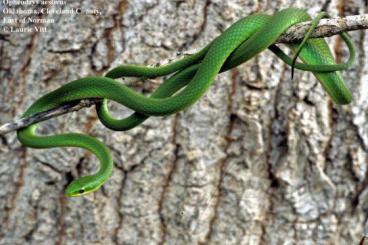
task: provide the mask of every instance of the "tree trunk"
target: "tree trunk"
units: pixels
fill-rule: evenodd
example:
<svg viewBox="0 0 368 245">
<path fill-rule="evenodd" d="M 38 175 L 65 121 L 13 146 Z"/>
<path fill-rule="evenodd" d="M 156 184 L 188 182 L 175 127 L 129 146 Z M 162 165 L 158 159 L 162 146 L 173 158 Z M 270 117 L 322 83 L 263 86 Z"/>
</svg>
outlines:
<svg viewBox="0 0 368 245">
<path fill-rule="evenodd" d="M 98 121 L 94 108 L 86 109 L 41 123 L 42 134 L 76 131 L 85 132 L 103 141 L 113 153 L 115 164 L 113 176 L 98 192 L 78 198 L 64 197 L 64 188 L 74 178 L 92 173 L 98 168 L 98 161 L 91 153 L 75 148 L 58 148 L 38 150 L 22 147 L 13 133 L 0 137 L 0 244 L 358 244 L 367 230 L 368 192 L 367 158 L 368 141 L 367 106 L 368 37 L 363 30 L 350 33 L 357 45 L 358 57 L 354 67 L 342 73 L 353 93 L 353 102 L 345 107 L 333 104 L 311 73 L 296 71 L 294 79 L 290 80 L 290 68 L 267 50 L 245 64 L 218 76 L 208 92 L 191 108 L 171 116 L 150 118 L 142 125 L 126 132 L 109 131 Z M 88 0 L 67 2 L 62 8 L 99 9 L 104 13 L 99 16 L 82 14 L 70 15 L 45 14 L 38 17 L 55 19 L 55 23 L 45 24 L 48 32 L 12 33 L 0 36 L 0 124 L 20 116 L 30 104 L 42 95 L 72 80 L 91 75 L 101 75 L 118 64 L 129 63 L 152 65 L 176 57 L 177 53 L 202 48 L 238 19 L 258 11 L 274 12 L 287 7 L 303 7 L 313 16 L 324 8 L 333 16 L 367 13 L 367 3 L 362 0 L 289 1 L 285 0 L 269 1 L 196 0 L 178 1 L 141 0 L 99 1 Z M 134 88 L 146 94 L 154 90 L 163 80 L 157 79 L 131 84 Z M 340 62 L 347 57 L 347 49 L 339 39 L 331 38 L 329 42 Z M 111 103 L 113 114 L 121 117 L 132 113 L 118 104 Z M 57 5 L 50 5 L 49 9 L 58 9 Z M 1 2 L 0 10 L 6 8 Z"/>
</svg>

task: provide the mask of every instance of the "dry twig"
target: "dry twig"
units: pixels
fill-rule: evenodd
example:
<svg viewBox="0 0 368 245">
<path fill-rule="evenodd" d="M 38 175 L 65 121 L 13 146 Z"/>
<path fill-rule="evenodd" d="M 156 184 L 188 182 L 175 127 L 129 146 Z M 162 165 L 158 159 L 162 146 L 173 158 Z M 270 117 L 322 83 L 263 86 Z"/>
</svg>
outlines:
<svg viewBox="0 0 368 245">
<path fill-rule="evenodd" d="M 0 126 L 0 135 L 13 131 L 23 127 L 28 126 L 34 123 L 43 121 L 56 116 L 79 110 L 85 107 L 90 107 L 102 99 L 86 99 L 72 104 L 67 104 L 51 110 L 49 111 L 38 113 L 26 118 L 16 119 L 13 121 Z M 335 35 L 345 31 L 350 31 L 362 29 L 368 29 L 368 14 L 363 15 L 350 16 L 343 18 L 322 19 L 313 33 L 311 37 L 327 37 Z M 310 22 L 303 22 L 292 27 L 278 39 L 276 43 L 289 43 L 302 40 L 310 25 Z"/>
</svg>

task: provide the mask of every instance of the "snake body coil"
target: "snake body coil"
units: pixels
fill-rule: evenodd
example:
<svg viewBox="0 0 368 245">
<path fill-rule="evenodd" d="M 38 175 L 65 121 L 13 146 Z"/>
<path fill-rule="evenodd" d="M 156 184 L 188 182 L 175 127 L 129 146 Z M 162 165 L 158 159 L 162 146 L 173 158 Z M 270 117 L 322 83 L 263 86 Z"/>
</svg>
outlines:
<svg viewBox="0 0 368 245">
<path fill-rule="evenodd" d="M 105 77 L 86 77 L 71 82 L 47 94 L 36 101 L 27 109 L 23 116 L 29 116 L 35 113 L 48 110 L 69 102 L 89 98 L 103 98 L 104 100 L 97 108 L 98 117 L 104 125 L 114 130 L 127 130 L 140 124 L 150 116 L 159 116 L 175 113 L 188 107 L 197 101 L 208 89 L 218 73 L 232 68 L 250 59 L 268 47 L 289 65 L 292 61 L 276 47 L 271 45 L 291 26 L 297 23 L 310 20 L 309 16 L 304 10 L 289 8 L 278 12 L 272 16 L 261 14 L 255 14 L 244 18 L 235 23 L 206 47 L 197 53 L 165 66 L 155 68 L 133 65 L 124 65 L 116 67 L 107 73 Z M 94 138 L 87 135 L 72 133 L 49 136 L 40 136 L 36 134 L 37 123 L 18 131 L 18 139 L 26 146 L 37 148 L 64 147 L 79 147 L 84 148 L 94 153 L 100 161 L 100 169 L 96 174 L 82 177 L 73 181 L 68 186 L 65 191 L 67 196 L 77 196 L 97 190 L 111 175 L 113 167 L 113 161 L 110 153 L 104 144 Z M 336 103 L 345 104 L 351 102 L 351 95 L 344 83 L 339 71 L 347 66 L 335 65 L 333 57 L 325 41 L 321 38 L 307 40 L 299 55 L 304 64 L 296 63 L 295 68 L 312 71 L 327 92 Z M 125 76 L 152 78 L 175 73 L 154 91 L 151 97 L 146 97 L 114 79 Z M 115 101 L 135 111 L 130 117 L 120 120 L 115 119 L 110 116 L 107 106 L 107 99 Z M 353 56 L 355 55 L 354 47 L 345 34 L 346 40 Z M 294 50 L 298 49 L 298 43 L 289 45 Z"/>
</svg>

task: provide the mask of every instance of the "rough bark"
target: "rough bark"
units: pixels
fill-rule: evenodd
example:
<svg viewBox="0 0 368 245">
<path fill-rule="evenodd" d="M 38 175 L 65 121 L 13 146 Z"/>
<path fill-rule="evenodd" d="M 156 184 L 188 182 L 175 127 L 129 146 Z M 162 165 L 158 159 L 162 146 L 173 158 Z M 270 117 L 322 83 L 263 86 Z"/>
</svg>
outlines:
<svg viewBox="0 0 368 245">
<path fill-rule="evenodd" d="M 89 107 L 101 103 L 102 98 L 95 98 L 89 99 L 83 98 L 83 99 L 66 103 L 46 111 L 42 111 L 29 116 L 15 119 L 0 126 L 0 135 L 2 135 L 28 126 L 37 123 L 68 113 L 80 110 L 86 107 Z M 312 38 L 321 37 L 328 37 L 345 32 L 357 30 L 363 30 L 368 29 L 368 14 L 362 15 L 353 15 L 345 17 L 326 18 L 319 21 L 317 26 L 313 30 L 310 37 Z M 287 30 L 277 39 L 276 43 L 291 43 L 304 40 L 306 34 L 309 30 L 313 21 L 306 21 L 292 26 Z M 173 60 L 163 61 L 164 64 L 182 59 L 186 55 L 191 55 L 189 54 L 182 54 Z M 129 82 L 133 82 L 135 80 L 142 80 L 142 78 L 134 77 L 136 78 L 129 77 Z M 126 84 L 128 78 L 124 78 Z"/>
<path fill-rule="evenodd" d="M 314 77 L 309 73 L 297 71 L 293 81 L 290 80 L 290 69 L 267 50 L 245 64 L 218 76 L 215 83 L 204 97 L 190 109 L 172 116 L 150 118 L 141 126 L 126 132 L 116 132 L 108 130 L 100 124 L 92 107 L 41 123 L 43 133 L 82 131 L 99 138 L 114 152 L 115 167 L 113 177 L 97 193 L 79 198 L 65 198 L 63 191 L 72 178 L 93 172 L 98 166 L 97 160 L 88 152 L 72 148 L 36 150 L 22 147 L 13 133 L 0 137 L 0 244 L 357 244 L 367 231 L 368 187 L 367 165 L 368 133 L 366 112 L 368 105 L 367 88 L 368 65 L 366 61 L 368 40 L 364 30 L 350 33 L 358 46 L 358 61 L 354 67 L 343 73 L 354 95 L 353 103 L 346 106 L 338 106 L 332 103 Z M 154 64 L 184 51 L 202 47 L 237 19 L 257 11 L 273 12 L 289 6 L 304 7 L 313 15 L 323 8 L 333 15 L 351 15 L 367 13 L 365 1 L 328 0 L 324 1 L 234 1 L 212 0 L 164 1 L 152 0 L 88 1 L 68 3 L 68 6 L 96 6 L 106 13 L 100 17 L 88 16 L 58 16 L 49 33 L 19 33 L 8 35 L 0 39 L 0 125 L 18 116 L 39 96 L 77 78 L 89 75 L 100 75 L 120 63 Z M 338 38 L 331 38 L 331 44 L 340 61 L 348 55 L 343 44 Z M 136 89 L 145 93 L 152 91 L 161 81 L 159 79 L 145 84 L 140 83 L 132 84 Z M 131 113 L 120 106 L 112 104 L 113 113 L 120 116 Z"/>
</svg>

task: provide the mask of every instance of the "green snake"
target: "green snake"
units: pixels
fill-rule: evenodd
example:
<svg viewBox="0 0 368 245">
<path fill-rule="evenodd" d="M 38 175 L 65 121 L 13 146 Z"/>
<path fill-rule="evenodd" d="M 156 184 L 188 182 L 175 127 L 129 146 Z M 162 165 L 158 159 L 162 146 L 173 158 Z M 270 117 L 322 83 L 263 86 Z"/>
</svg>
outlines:
<svg viewBox="0 0 368 245">
<path fill-rule="evenodd" d="M 333 101 L 339 104 L 348 104 L 352 98 L 350 91 L 346 86 L 339 71 L 345 69 L 350 66 L 355 56 L 355 47 L 346 33 L 340 34 L 349 47 L 350 57 L 345 64 L 336 64 L 329 48 L 323 38 L 308 39 L 310 34 L 323 14 L 312 21 L 312 26 L 302 42 L 287 45 L 296 53 L 293 59 L 289 57 L 273 44 L 288 28 L 300 22 L 311 20 L 310 16 L 303 10 L 294 8 L 288 8 L 278 12 L 271 16 L 261 13 L 257 13 L 241 19 L 232 25 L 200 51 L 167 65 L 158 67 L 150 67 L 135 65 L 121 65 L 107 72 L 105 77 L 92 76 L 78 79 L 68 83 L 38 99 L 25 112 L 21 117 L 27 117 L 36 113 L 49 110 L 67 103 L 89 98 L 102 98 L 103 102 L 96 106 L 99 119 L 108 128 L 121 131 L 130 129 L 142 123 L 150 116 L 159 116 L 172 114 L 187 108 L 200 99 L 213 82 L 217 74 L 228 70 L 245 62 L 267 48 L 289 65 L 298 69 L 311 71 L 320 82 Z M 48 136 L 41 136 L 36 133 L 37 123 L 17 131 L 17 137 L 23 145 L 34 148 L 71 147 L 80 147 L 90 151 L 96 155 L 100 163 L 100 167 L 96 174 L 81 177 L 73 181 L 66 187 L 65 194 L 70 197 L 83 195 L 95 191 L 110 178 L 113 170 L 113 159 L 108 149 L 102 142 L 88 135 L 76 133 L 70 133 Z M 152 78 L 174 74 L 166 80 L 148 98 L 114 79 L 122 77 L 133 77 Z M 115 119 L 109 113 L 106 100 L 113 100 L 131 109 L 135 113 L 124 119 Z M 295 62 L 297 55 L 304 63 Z"/>
</svg>

